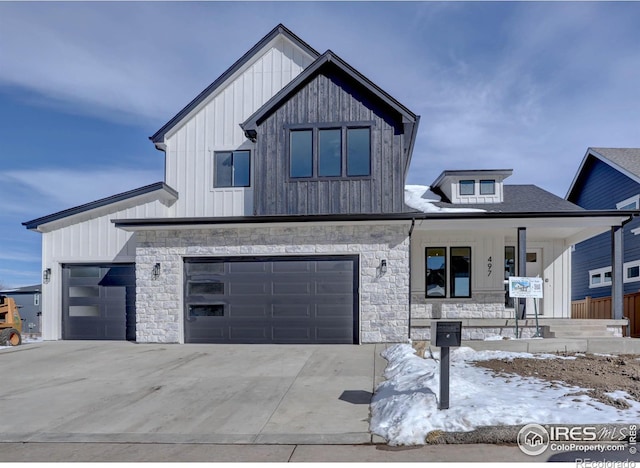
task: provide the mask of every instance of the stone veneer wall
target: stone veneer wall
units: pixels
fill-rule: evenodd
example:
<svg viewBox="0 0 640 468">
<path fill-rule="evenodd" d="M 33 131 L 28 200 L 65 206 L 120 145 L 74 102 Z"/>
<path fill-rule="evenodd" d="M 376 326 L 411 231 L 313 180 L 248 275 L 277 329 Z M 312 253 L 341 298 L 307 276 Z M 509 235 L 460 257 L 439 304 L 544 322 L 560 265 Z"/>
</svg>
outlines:
<svg viewBox="0 0 640 468">
<path fill-rule="evenodd" d="M 513 309 L 506 309 L 504 303 L 504 291 L 495 292 L 491 291 L 483 291 L 479 292 L 474 292 L 471 299 L 434 299 L 426 298 L 423 292 L 412 294 L 411 313 L 412 318 L 419 319 L 449 319 L 472 318 L 512 318 L 514 313 Z"/>
<path fill-rule="evenodd" d="M 505 308 L 504 299 L 504 290 L 498 291 L 485 291 L 473 292 L 472 298 L 466 299 L 435 299 L 426 298 L 424 292 L 412 293 L 411 314 L 411 319 L 491 319 L 502 318 L 509 319 L 514 317 L 514 310 Z M 501 336 L 515 338 L 515 330 L 509 327 L 479 327 L 463 327 L 462 334 L 462 340 L 483 340 L 489 337 Z M 430 327 L 412 327 L 411 334 L 412 341 L 430 340 Z M 520 331 L 523 338 L 531 338 L 535 333 L 535 328 L 523 327 Z"/>
<path fill-rule="evenodd" d="M 235 228 L 219 228 L 192 230 L 178 230 L 138 231 L 137 236 L 136 263 L 136 296 L 137 342 L 181 342 L 183 313 L 182 287 L 184 267 L 183 257 L 262 255 L 360 255 L 360 343 L 391 342 L 406 342 L 408 338 L 409 300 L 409 248 L 408 227 L 403 225 L 317 225 L 269 227 L 257 225 Z M 161 272 L 158 278 L 153 279 L 151 273 L 155 262 L 161 263 Z M 379 267 L 381 259 L 387 259 L 387 273 L 380 276 Z"/>
</svg>

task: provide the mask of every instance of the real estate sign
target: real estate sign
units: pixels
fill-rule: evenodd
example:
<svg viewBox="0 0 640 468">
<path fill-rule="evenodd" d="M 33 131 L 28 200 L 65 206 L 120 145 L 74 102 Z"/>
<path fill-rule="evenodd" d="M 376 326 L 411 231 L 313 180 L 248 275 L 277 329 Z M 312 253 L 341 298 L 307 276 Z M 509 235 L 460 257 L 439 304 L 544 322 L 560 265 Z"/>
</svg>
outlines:
<svg viewBox="0 0 640 468">
<path fill-rule="evenodd" d="M 509 295 L 513 298 L 543 298 L 543 279 L 538 277 L 509 277 Z"/>
</svg>

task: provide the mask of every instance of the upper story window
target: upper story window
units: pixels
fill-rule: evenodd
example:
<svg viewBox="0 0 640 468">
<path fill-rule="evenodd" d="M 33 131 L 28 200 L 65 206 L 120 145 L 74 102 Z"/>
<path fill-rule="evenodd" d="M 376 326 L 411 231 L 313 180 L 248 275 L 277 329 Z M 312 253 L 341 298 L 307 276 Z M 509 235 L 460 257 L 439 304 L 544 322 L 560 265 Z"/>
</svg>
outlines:
<svg viewBox="0 0 640 468">
<path fill-rule="evenodd" d="M 238 151 L 223 151 L 214 153 L 214 188 L 237 187 L 246 187 L 250 186 L 250 151 L 246 150 L 240 150 Z"/>
<path fill-rule="evenodd" d="M 480 180 L 480 195 L 495 195 L 495 180 Z"/>
<path fill-rule="evenodd" d="M 365 177 L 371 175 L 371 152 L 370 148 L 371 132 L 370 127 L 343 127 L 290 129 L 289 159 L 291 178 L 356 177 Z"/>
<path fill-rule="evenodd" d="M 616 204 L 616 208 L 619 210 L 632 210 L 640 208 L 640 195 L 634 195 L 634 196 L 624 200 Z"/>
<path fill-rule="evenodd" d="M 475 181 L 473 180 L 459 180 L 460 195 L 474 195 L 475 193 Z"/>
</svg>

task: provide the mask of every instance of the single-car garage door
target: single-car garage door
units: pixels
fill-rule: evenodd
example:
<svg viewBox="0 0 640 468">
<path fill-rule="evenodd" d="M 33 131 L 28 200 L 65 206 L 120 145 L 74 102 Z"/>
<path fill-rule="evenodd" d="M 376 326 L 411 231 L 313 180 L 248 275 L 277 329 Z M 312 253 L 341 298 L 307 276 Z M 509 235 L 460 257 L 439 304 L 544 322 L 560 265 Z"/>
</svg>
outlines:
<svg viewBox="0 0 640 468">
<path fill-rule="evenodd" d="M 225 258 L 185 258 L 185 342 L 193 343 L 358 343 L 358 256 L 334 256 L 330 257 L 247 257 Z"/>
<path fill-rule="evenodd" d="M 63 339 L 70 340 L 136 340 L 135 323 L 135 264 L 93 264 L 91 265 L 63 265 L 63 314 L 62 321 Z"/>
</svg>

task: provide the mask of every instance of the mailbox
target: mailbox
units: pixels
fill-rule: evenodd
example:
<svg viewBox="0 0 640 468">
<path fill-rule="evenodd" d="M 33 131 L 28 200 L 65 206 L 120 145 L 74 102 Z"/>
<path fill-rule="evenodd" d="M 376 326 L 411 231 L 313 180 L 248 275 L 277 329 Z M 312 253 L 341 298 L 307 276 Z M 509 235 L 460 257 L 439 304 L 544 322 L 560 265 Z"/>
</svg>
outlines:
<svg viewBox="0 0 640 468">
<path fill-rule="evenodd" d="M 461 346 L 461 335 L 462 321 L 431 321 L 431 344 L 437 347 L 457 347 Z"/>
</svg>

